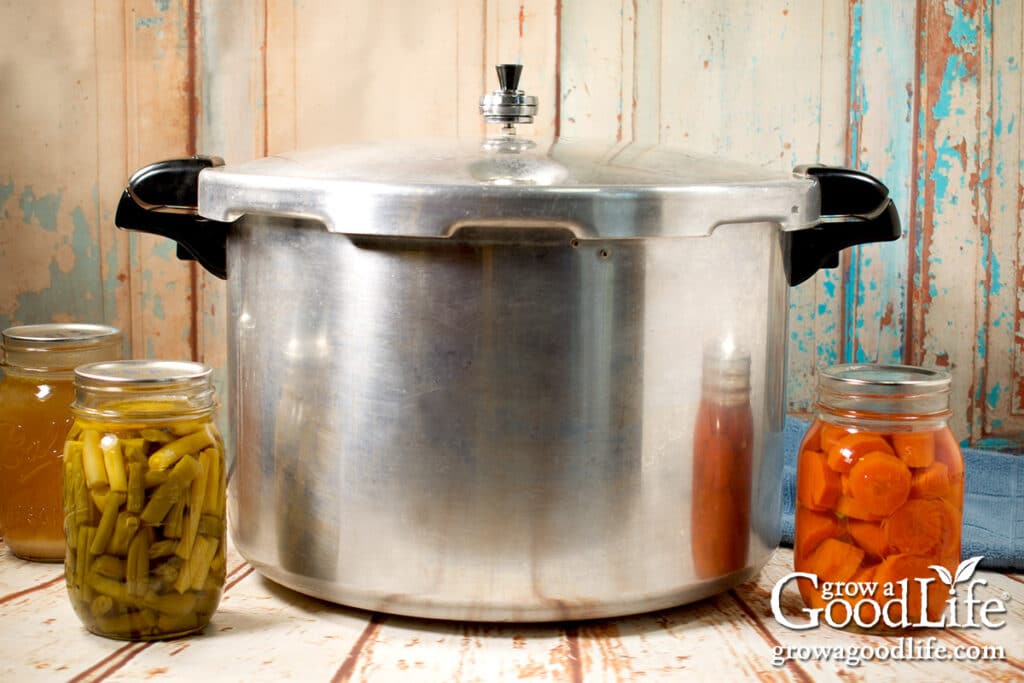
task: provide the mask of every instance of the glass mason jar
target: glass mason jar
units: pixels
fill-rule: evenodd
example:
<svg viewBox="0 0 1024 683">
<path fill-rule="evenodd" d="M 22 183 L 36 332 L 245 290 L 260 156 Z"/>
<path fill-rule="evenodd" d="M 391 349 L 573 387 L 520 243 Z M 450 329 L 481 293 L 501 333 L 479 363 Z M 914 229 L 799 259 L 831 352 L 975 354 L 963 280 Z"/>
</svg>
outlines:
<svg viewBox="0 0 1024 683">
<path fill-rule="evenodd" d="M 75 370 L 74 422 L 65 445 L 64 501 L 67 547 L 65 580 L 75 611 L 89 631 L 112 638 L 138 640 L 172 638 L 204 629 L 219 603 L 226 576 L 225 463 L 222 439 L 212 420 L 217 405 L 208 367 L 199 363 L 158 361 L 122 361 L 81 366 Z"/>
<path fill-rule="evenodd" d="M 121 333 L 117 328 L 91 324 L 40 324 L 11 327 L 2 332 L 3 361 L 3 379 L 0 383 L 0 520 L 7 545 L 15 555 L 29 560 L 61 561 L 65 550 L 61 504 L 62 457 L 64 440 L 72 420 L 70 406 L 73 396 L 73 369 L 79 364 L 121 358 Z"/>
<path fill-rule="evenodd" d="M 948 426 L 950 377 L 948 372 L 909 366 L 852 364 L 834 366 L 819 372 L 817 416 L 803 440 L 798 454 L 794 560 L 795 570 L 818 575 L 820 581 L 878 583 L 873 595 L 839 596 L 856 611 L 860 600 L 870 597 L 882 608 L 893 596 L 882 595 L 885 584 L 908 580 L 906 617 L 912 625 L 925 617 L 935 621 L 946 608 L 947 588 L 930 565 L 941 565 L 955 575 L 961 552 L 961 522 L 964 486 L 964 462 L 957 442 Z M 829 607 L 809 580 L 799 579 L 800 592 L 807 607 Z M 925 610 L 916 578 L 930 579 Z M 872 622 L 873 612 L 860 620 Z M 842 622 L 845 615 L 837 614 L 834 618 Z"/>
</svg>

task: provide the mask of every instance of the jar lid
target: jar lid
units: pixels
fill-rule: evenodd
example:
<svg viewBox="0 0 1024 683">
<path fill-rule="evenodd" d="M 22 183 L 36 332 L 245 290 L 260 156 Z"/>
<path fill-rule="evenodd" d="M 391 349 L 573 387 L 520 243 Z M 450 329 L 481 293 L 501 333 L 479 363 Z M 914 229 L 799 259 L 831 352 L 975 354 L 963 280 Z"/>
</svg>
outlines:
<svg viewBox="0 0 1024 683">
<path fill-rule="evenodd" d="M 28 370 L 51 371 L 69 371 L 80 364 L 112 359 L 120 355 L 121 332 L 118 328 L 104 325 L 77 323 L 49 323 L 16 326 L 5 329 L 2 334 L 3 358 L 4 364 Z"/>
<path fill-rule="evenodd" d="M 122 385 L 162 387 L 185 383 L 191 383 L 199 381 L 208 382 L 212 371 L 210 367 L 202 363 L 187 361 L 141 360 L 119 360 L 115 361 L 93 363 L 76 368 L 75 375 L 77 381 L 110 385 Z"/>
<path fill-rule="evenodd" d="M 856 389 L 858 393 L 880 395 L 909 394 L 907 393 L 922 394 L 948 391 L 951 380 L 950 374 L 945 370 L 903 365 L 849 364 L 841 364 L 819 370 L 819 382 L 822 386 L 845 390 Z"/>
<path fill-rule="evenodd" d="M 120 360 L 88 364 L 78 367 L 74 371 L 76 395 L 72 408 L 75 412 L 93 417 L 117 420 L 127 418 L 143 418 L 149 421 L 175 420 L 185 416 L 208 412 L 216 406 L 215 395 L 211 380 L 212 369 L 205 364 L 187 361 L 141 360 Z"/>
<path fill-rule="evenodd" d="M 842 410 L 870 411 L 887 414 L 900 414 L 929 416 L 948 412 L 951 377 L 946 370 L 904 365 L 860 364 L 841 364 L 818 370 L 819 404 L 825 407 Z"/>
</svg>

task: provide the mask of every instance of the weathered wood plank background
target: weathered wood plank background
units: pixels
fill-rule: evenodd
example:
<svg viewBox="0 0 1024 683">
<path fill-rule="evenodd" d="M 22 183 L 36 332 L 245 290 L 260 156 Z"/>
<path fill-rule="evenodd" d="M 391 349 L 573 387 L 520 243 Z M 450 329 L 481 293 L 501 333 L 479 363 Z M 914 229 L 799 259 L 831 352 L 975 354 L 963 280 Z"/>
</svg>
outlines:
<svg viewBox="0 0 1024 683">
<path fill-rule="evenodd" d="M 0 22 L 0 325 L 51 320 L 102 320 L 124 327 L 133 356 L 196 357 L 222 368 L 226 359 L 224 284 L 175 258 L 171 242 L 113 230 L 111 218 L 120 189 L 131 170 L 149 161 L 200 151 L 239 160 L 295 148 L 377 137 L 482 133 L 475 105 L 479 94 L 494 87 L 493 63 L 518 60 L 526 64 L 523 86 L 541 98 L 542 112 L 534 133 L 662 141 L 780 169 L 811 161 L 850 165 L 875 173 L 890 186 L 904 218 L 906 240 L 851 250 L 838 268 L 794 289 L 791 297 L 789 408 L 801 412 L 811 405 L 814 366 L 850 360 L 902 361 L 950 367 L 954 375 L 955 431 L 974 442 L 1020 437 L 1024 430 L 1024 150 L 1021 133 L 1024 0 L 717 0 L 470 0 L 339 2 L 328 0 L 102 0 L 60 3 L 1 0 Z"/>
</svg>

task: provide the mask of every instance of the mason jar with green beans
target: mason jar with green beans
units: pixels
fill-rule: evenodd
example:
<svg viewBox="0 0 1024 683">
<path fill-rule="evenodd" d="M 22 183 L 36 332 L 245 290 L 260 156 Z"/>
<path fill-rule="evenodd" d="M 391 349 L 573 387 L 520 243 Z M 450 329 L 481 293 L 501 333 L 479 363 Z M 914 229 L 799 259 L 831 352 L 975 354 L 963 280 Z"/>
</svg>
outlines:
<svg viewBox="0 0 1024 683">
<path fill-rule="evenodd" d="M 64 496 L 67 588 L 75 611 L 88 629 L 97 634 L 118 639 L 151 640 L 176 637 L 204 629 L 219 603 L 226 576 L 225 462 L 222 438 L 212 420 L 216 404 L 208 367 L 198 363 L 159 361 L 117 361 L 84 365 L 75 370 L 74 421 L 64 447 Z"/>
</svg>

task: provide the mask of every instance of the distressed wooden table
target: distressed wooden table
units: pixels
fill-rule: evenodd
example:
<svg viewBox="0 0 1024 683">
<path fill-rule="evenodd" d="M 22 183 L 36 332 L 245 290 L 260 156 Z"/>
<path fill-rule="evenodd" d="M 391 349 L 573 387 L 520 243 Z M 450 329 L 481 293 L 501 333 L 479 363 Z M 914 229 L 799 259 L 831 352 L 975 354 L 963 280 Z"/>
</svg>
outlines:
<svg viewBox="0 0 1024 683">
<path fill-rule="evenodd" d="M 826 628 L 796 632 L 783 627 L 770 614 L 770 592 L 776 581 L 791 570 L 791 551 L 781 548 L 756 580 L 704 602 L 656 613 L 596 622 L 543 625 L 501 625 L 430 621 L 371 613 L 337 606 L 300 595 L 263 579 L 231 548 L 226 589 L 221 606 L 203 636 L 153 643 L 124 643 L 87 634 L 72 611 L 65 592 L 62 566 L 21 562 L 4 548 L 0 558 L 0 680 L 21 681 L 283 681 L 460 681 L 547 680 L 551 681 L 808 680 L 877 681 L 1024 680 L 1024 576 L 981 572 L 990 584 L 977 594 L 1007 601 L 1007 626 L 998 630 L 930 630 L 914 634 L 920 643 L 931 637 L 944 646 L 1003 646 L 1005 661 L 934 662 L 930 661 L 866 662 L 858 666 L 832 661 L 792 661 L 778 667 L 771 662 L 774 647 L 898 646 L 898 638 L 839 632 Z M 801 603 L 792 587 L 782 595 L 783 610 L 794 616 Z"/>
</svg>

